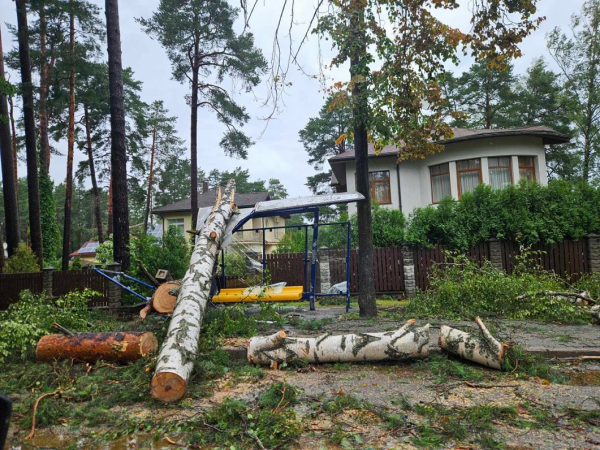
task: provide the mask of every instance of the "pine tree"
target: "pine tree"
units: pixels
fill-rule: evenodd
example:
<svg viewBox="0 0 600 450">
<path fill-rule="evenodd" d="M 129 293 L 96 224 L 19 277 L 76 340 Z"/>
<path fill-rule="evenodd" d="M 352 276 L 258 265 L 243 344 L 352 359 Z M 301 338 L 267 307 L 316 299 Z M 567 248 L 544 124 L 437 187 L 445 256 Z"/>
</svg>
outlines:
<svg viewBox="0 0 600 450">
<path fill-rule="evenodd" d="M 113 207 L 113 242 L 114 260 L 122 265 L 122 269 L 128 269 L 130 261 L 128 247 L 129 243 L 129 222 L 128 199 L 125 112 L 123 96 L 123 74 L 121 56 L 121 47 L 118 6 L 118 0 L 106 0 L 105 4 L 107 35 L 107 44 L 110 98 L 111 136 L 111 172 Z"/>
<path fill-rule="evenodd" d="M 13 156 L 11 133 L 9 118 L 9 112 L 7 100 L 7 95 L 14 93 L 16 89 L 6 81 L 5 76 L 1 33 L 0 36 L 0 154 L 2 169 L 2 188 L 5 217 L 6 240 L 8 253 L 10 257 L 16 251 L 19 241 L 19 224 L 18 203 Z M 4 257 L 4 249 L 0 246 L 0 252 L 3 259 Z"/>
<path fill-rule="evenodd" d="M 581 14 L 572 16 L 572 36 L 568 37 L 557 27 L 547 37 L 547 43 L 551 54 L 561 70 L 564 80 L 564 86 L 568 95 L 572 100 L 570 111 L 570 116 L 575 126 L 581 142 L 582 164 L 582 176 L 584 181 L 588 182 L 594 174 L 600 172 L 598 165 L 600 158 L 600 0 L 589 0 L 584 3 Z"/>
<path fill-rule="evenodd" d="M 23 0 L 16 0 L 19 56 L 22 86 L 23 110 L 25 133 L 25 141 L 27 160 L 27 174 L 29 217 L 29 224 L 32 249 L 37 258 L 39 267 L 43 267 L 43 250 L 40 207 L 40 197 L 36 143 L 33 90 L 31 74 L 31 67 L 29 45 L 29 33 L 27 21 L 27 2 Z"/>
<path fill-rule="evenodd" d="M 342 153 L 350 149 L 348 137 L 351 135 L 352 111 L 348 105 L 342 102 L 338 104 L 333 96 L 329 96 L 320 111 L 318 117 L 311 118 L 305 127 L 299 131 L 299 137 L 309 157 L 308 161 L 318 173 L 313 176 L 308 176 L 306 184 L 314 194 L 321 194 L 333 192 L 330 185 L 332 175 L 331 170 L 323 171 L 324 166 L 328 158 Z"/>
<path fill-rule="evenodd" d="M 189 99 L 191 112 L 190 147 L 191 161 L 191 190 L 192 224 L 195 228 L 198 205 L 198 178 L 197 133 L 198 111 L 199 107 L 212 109 L 227 130 L 220 142 L 221 147 L 230 155 L 245 157 L 252 142 L 239 128 L 248 121 L 249 117 L 244 107 L 238 105 L 221 85 L 226 76 L 241 82 L 241 87 L 248 92 L 259 83 L 261 73 L 266 69 L 267 64 L 260 50 L 254 47 L 254 39 L 252 34 L 245 31 L 238 35 L 232 28 L 239 12 L 230 6 L 225 0 L 206 2 L 202 0 L 192 0 L 183 3 L 177 0 L 161 0 L 157 9 L 149 19 L 137 19 L 146 33 L 157 39 L 166 51 L 172 65 L 173 78 L 181 83 L 189 83 L 191 90 Z"/>
</svg>

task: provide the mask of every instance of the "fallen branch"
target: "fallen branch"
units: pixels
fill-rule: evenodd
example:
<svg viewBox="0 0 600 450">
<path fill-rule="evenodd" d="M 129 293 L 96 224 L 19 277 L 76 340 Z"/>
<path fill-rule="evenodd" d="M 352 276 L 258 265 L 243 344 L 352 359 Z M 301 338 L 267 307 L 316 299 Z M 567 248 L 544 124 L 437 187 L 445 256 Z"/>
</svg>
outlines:
<svg viewBox="0 0 600 450">
<path fill-rule="evenodd" d="M 507 345 L 496 340 L 489 332 L 479 317 L 474 319 L 478 326 L 481 334 L 478 336 L 446 326 L 441 326 L 438 342 L 440 347 L 452 353 L 454 353 L 464 358 L 495 369 L 501 369 L 501 362 Z"/>
<path fill-rule="evenodd" d="M 428 355 L 429 333 L 429 324 L 422 327 L 415 326 L 415 320 L 411 319 L 402 327 L 398 330 L 384 333 L 369 333 L 338 335 L 334 336 L 327 334 L 314 338 L 294 338 L 286 337 L 285 333 L 281 332 L 265 337 L 252 338 L 248 350 L 248 359 L 251 363 L 267 365 L 275 367 L 283 363 L 300 360 L 310 363 L 335 362 L 359 362 L 366 361 L 399 360 L 415 357 L 424 357 Z"/>
<path fill-rule="evenodd" d="M 41 400 L 47 397 L 58 395 L 60 395 L 61 391 L 59 390 L 54 391 L 54 392 L 41 395 L 36 401 L 34 405 L 32 419 L 32 425 L 31 430 L 29 434 L 25 439 L 27 440 L 31 439 L 34 435 L 36 426 L 36 415 L 39 404 Z"/>
<path fill-rule="evenodd" d="M 62 326 L 55 322 L 52 324 L 52 328 L 53 328 L 59 331 L 65 335 L 68 336 L 75 336 L 75 333 L 68 329 Z"/>
<path fill-rule="evenodd" d="M 543 291 L 538 292 L 530 293 L 519 296 L 515 299 L 520 300 L 529 297 L 541 295 L 544 295 L 548 297 L 557 297 L 557 298 L 569 301 L 574 304 L 584 306 L 597 304 L 586 290 L 578 293 L 574 292 L 565 292 Z"/>
</svg>

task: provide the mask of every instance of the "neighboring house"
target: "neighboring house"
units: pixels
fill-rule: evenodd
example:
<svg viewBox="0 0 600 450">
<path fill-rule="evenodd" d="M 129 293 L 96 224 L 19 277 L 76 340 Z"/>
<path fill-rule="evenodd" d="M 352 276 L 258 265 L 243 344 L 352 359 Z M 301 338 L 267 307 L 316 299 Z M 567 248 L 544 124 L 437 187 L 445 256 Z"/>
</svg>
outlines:
<svg viewBox="0 0 600 450">
<path fill-rule="evenodd" d="M 548 182 L 546 168 L 545 145 L 569 142 L 569 137 L 544 126 L 506 129 L 471 129 L 453 128 L 454 138 L 438 142 L 446 148 L 441 152 L 422 160 L 397 162 L 399 148 L 390 146 L 384 148 L 377 156 L 369 143 L 369 172 L 372 202 L 402 210 L 407 216 L 416 208 L 438 203 L 443 197 L 450 196 L 458 200 L 463 193 L 473 191 L 477 185 L 485 183 L 496 189 L 501 189 L 522 179 L 535 180 L 544 186 Z M 328 159 L 333 172 L 332 183 L 339 192 L 352 192 L 356 190 L 355 173 L 356 167 L 354 149 Z M 349 204 L 349 214 L 356 213 L 356 204 Z"/>
<path fill-rule="evenodd" d="M 96 250 L 100 244 L 99 241 L 93 240 L 89 240 L 82 245 L 79 249 L 70 254 L 71 261 L 78 256 L 83 264 L 89 263 L 93 264 L 97 264 L 98 262 L 96 259 Z"/>
<path fill-rule="evenodd" d="M 162 217 L 162 229 L 166 231 L 170 227 L 176 227 L 185 237 L 189 235 L 185 232 L 191 229 L 191 199 L 188 198 L 159 208 L 154 209 L 152 213 Z M 234 234 L 234 243 L 246 253 L 254 253 L 261 256 L 263 250 L 263 233 L 254 231 L 240 231 Z M 271 200 L 268 192 L 261 193 L 235 194 L 235 203 L 239 209 L 253 208 L 257 202 Z M 255 218 L 245 224 L 242 230 L 251 230 L 255 228 L 285 226 L 285 218 L 278 216 L 266 218 Z M 285 233 L 284 229 L 265 230 L 265 254 L 272 253 Z M 200 208 L 213 206 L 216 198 L 216 190 L 208 190 L 198 195 L 198 203 Z"/>
</svg>

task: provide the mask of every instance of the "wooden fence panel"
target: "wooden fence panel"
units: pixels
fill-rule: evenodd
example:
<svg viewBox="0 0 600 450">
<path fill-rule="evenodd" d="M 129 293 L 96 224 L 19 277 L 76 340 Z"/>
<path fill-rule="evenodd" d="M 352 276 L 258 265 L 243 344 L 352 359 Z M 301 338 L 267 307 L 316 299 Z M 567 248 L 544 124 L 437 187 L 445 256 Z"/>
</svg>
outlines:
<svg viewBox="0 0 600 450">
<path fill-rule="evenodd" d="M 589 272 L 587 256 L 587 240 L 583 239 L 577 241 L 564 241 L 552 244 L 536 244 L 530 247 L 533 254 L 533 262 L 538 265 L 546 271 L 553 272 L 560 277 L 571 282 L 575 282 L 580 279 L 582 275 Z M 508 274 L 512 274 L 516 265 L 516 258 L 521 252 L 519 245 L 513 242 L 505 241 L 501 243 L 503 267 Z"/>
<path fill-rule="evenodd" d="M 9 305 L 18 301 L 22 290 L 28 290 L 36 294 L 41 293 L 43 288 L 42 285 L 42 272 L 36 272 L 33 273 L 0 274 L 0 310 L 4 310 L 7 309 Z"/>
<path fill-rule="evenodd" d="M 109 306 L 108 299 L 108 285 L 110 281 L 103 277 L 93 270 L 69 270 L 67 271 L 57 271 L 53 272 L 53 296 L 61 296 L 76 290 L 82 291 L 86 288 L 100 293 L 101 295 L 95 298 L 89 302 L 89 307 Z"/>
<path fill-rule="evenodd" d="M 266 255 L 267 268 L 271 278 L 271 283 L 286 282 L 288 286 L 304 286 L 305 291 L 310 280 L 305 278 L 304 261 L 305 256 L 304 253 L 290 253 L 288 254 L 276 254 Z"/>
</svg>

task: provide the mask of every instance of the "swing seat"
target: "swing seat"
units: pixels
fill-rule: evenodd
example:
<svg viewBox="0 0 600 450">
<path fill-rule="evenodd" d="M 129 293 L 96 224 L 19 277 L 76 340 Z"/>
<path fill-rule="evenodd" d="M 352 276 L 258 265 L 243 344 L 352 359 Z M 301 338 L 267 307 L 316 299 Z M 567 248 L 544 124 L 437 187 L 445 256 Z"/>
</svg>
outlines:
<svg viewBox="0 0 600 450">
<path fill-rule="evenodd" d="M 298 301 L 302 299 L 303 293 L 303 286 L 287 286 L 282 288 L 274 288 L 270 287 L 264 288 L 239 288 L 223 289 L 216 295 L 212 298 L 213 303 L 238 303 L 262 301 L 280 302 L 285 301 Z"/>
</svg>

